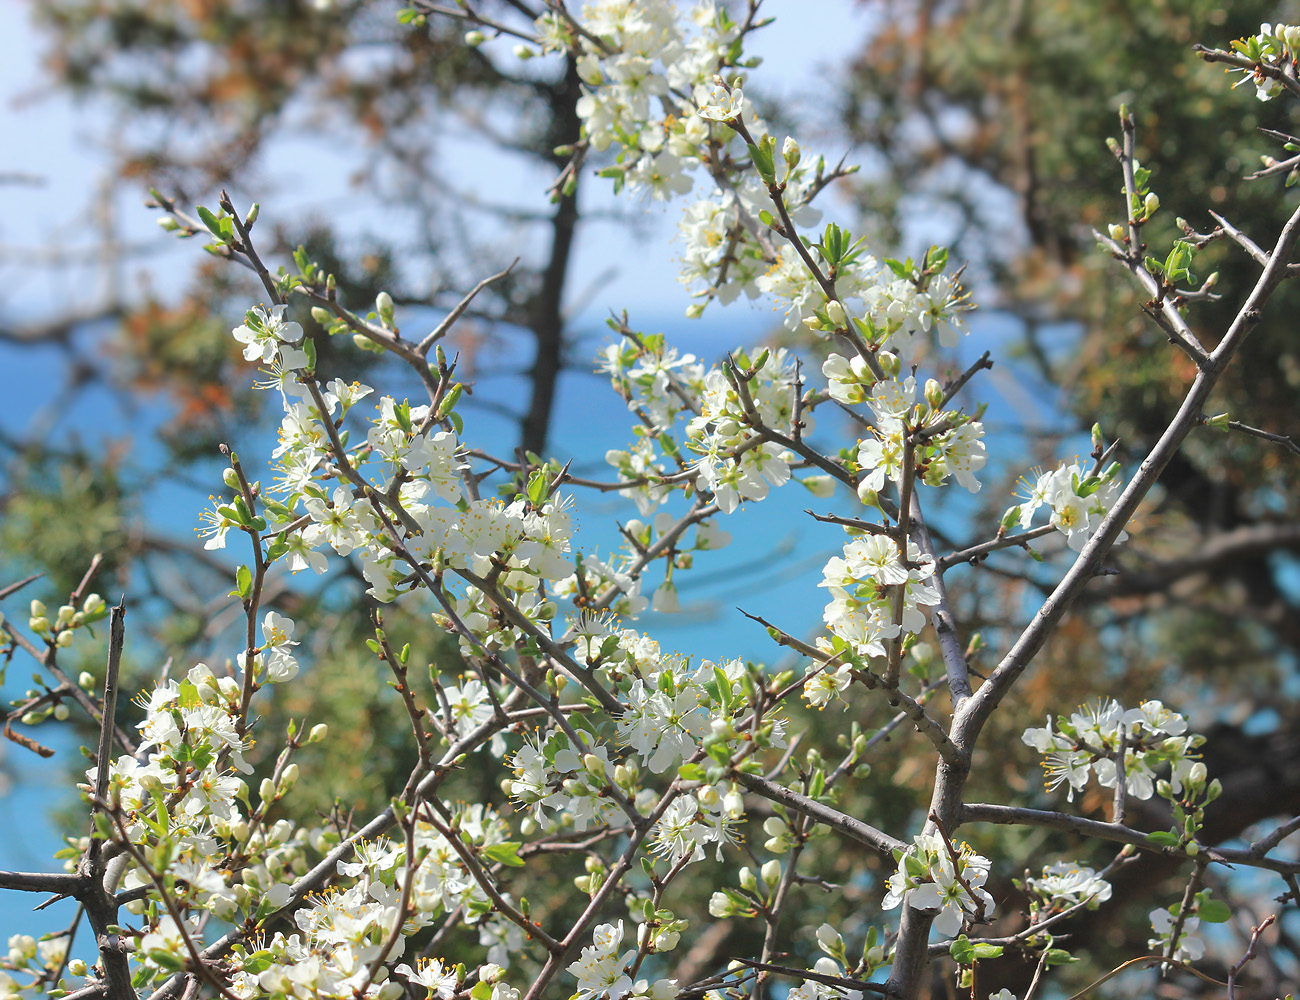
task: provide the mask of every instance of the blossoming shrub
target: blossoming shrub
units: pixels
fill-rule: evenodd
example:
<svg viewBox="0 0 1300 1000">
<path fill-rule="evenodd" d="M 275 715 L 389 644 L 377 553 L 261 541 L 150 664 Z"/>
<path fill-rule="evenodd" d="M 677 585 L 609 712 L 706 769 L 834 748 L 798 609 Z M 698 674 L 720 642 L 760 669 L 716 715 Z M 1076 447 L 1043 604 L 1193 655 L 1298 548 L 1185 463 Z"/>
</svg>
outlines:
<svg viewBox="0 0 1300 1000">
<path fill-rule="evenodd" d="M 1068 784 L 1065 812 L 967 801 L 966 784 L 981 731 L 1090 578 L 1185 435 L 1248 325 L 1234 326 L 1208 351 L 1182 319 L 1196 293 L 1178 288 L 1199 238 L 1193 231 L 1162 263 L 1142 255 L 1141 227 L 1159 207 L 1131 153 L 1132 117 L 1121 117 L 1125 220 L 1098 241 L 1153 294 L 1150 310 L 1199 371 L 1165 437 L 1127 481 L 1097 429 L 1092 456 L 1043 473 L 985 543 L 941 555 L 925 523 L 925 505 L 946 486 L 978 491 L 987 456 L 983 424 L 958 395 L 989 359 L 946 381 L 923 374 L 936 352 L 966 336 L 967 296 L 942 247 L 917 260 L 877 258 L 840 223 L 820 221 L 814 197 L 843 172 L 788 138 L 778 146 L 745 97 L 745 38 L 763 23 L 714 6 L 601 0 L 574 12 L 555 3 L 530 26 L 535 54 L 569 53 L 583 82 L 583 137 L 572 155 L 605 154 L 604 176 L 630 195 L 692 199 L 681 217 L 683 277 L 697 299 L 692 316 L 742 296 L 768 299 L 815 348 L 741 348 L 712 364 L 623 324 L 598 361 L 632 418 L 628 446 L 606 455 L 612 478 L 589 481 L 540 456 L 496 457 L 474 446 L 474 426 L 457 411 L 463 388 L 439 343 L 458 313 L 416 342 L 402 336 L 388 295 L 364 318 L 339 306 L 332 279 L 303 253 L 272 275 L 251 238 L 257 211 L 169 216 L 168 228 L 211 234 L 213 252 L 254 268 L 271 302 L 253 307 L 233 334 L 284 405 L 272 480 L 263 486 L 232 453 L 224 498 L 202 515 L 206 548 L 246 553 L 233 581 L 248 629 L 229 670 L 194 664 L 141 696 L 138 737 L 106 731 L 84 786 L 95 832 L 68 850 L 65 875 L 2 873 L 0 885 L 76 896 L 94 930 L 99 961 L 68 960 L 65 940 L 13 939 L 2 984 L 7 995 L 52 987 L 86 996 L 395 997 L 756 998 L 785 976 L 793 998 L 922 995 L 936 969 L 974 991 L 977 967 L 1014 950 L 1046 970 L 1074 959 L 1057 927 L 1112 900 L 1111 874 L 1141 851 L 1187 864 L 1187 892 L 1151 914 L 1153 960 L 1172 967 L 1201 957 L 1200 925 L 1230 915 L 1202 886 L 1209 866 L 1254 865 L 1294 879 L 1300 864 L 1272 853 L 1279 840 L 1234 851 L 1200 843 L 1204 809 L 1218 794 L 1184 716 L 1156 701 L 1093 704 L 1023 735 L 1043 757 L 1049 792 Z M 374 601 L 420 607 L 458 641 L 462 664 L 411 664 L 410 644 L 377 621 L 371 646 L 407 711 L 417 762 L 388 808 L 355 824 L 335 816 L 310 829 L 277 817 L 277 804 L 293 793 L 300 753 L 329 754 L 327 731 L 290 727 L 271 774 L 252 787 L 246 760 L 266 685 L 304 683 L 293 620 L 263 607 L 270 572 L 331 569 L 352 558 Z M 677 611 L 676 577 L 728 543 L 727 521 L 795 480 L 843 511 L 823 518 L 844 542 L 823 569 L 824 627 L 805 640 L 803 621 L 761 622 L 803 669 L 772 671 L 721 652 L 672 654 L 630 624 L 645 610 Z M 950 566 L 1057 534 L 1079 555 L 988 676 L 974 677 L 943 579 Z M 892 832 L 837 807 L 843 786 L 866 778 L 871 751 L 897 728 L 913 727 L 935 787 L 929 812 Z M 806 867 L 817 835 L 878 855 L 877 907 L 818 929 L 812 966 L 788 946 L 802 892 L 863 893 Z M 1103 871 L 1051 857 L 1011 904 L 990 890 L 998 868 L 1008 880 L 1030 859 L 983 857 L 963 836 L 987 822 L 1056 828 L 1117 845 Z M 418 402 L 332 377 L 285 306 L 304 299 L 327 329 L 407 362 L 425 396 Z M 708 931 L 677 911 L 686 873 L 723 871 L 708 893 L 711 917 L 759 921 L 761 947 L 692 958 Z M 28 649 L 56 672 L 58 653 L 109 610 L 92 594 L 54 614 L 33 602 Z M 589 492 L 620 494 L 636 506 L 619 553 L 598 555 L 583 540 L 576 515 Z M 1286 88 L 1290 29 L 1277 29 L 1243 55 L 1213 54 L 1265 80 L 1261 97 Z M 840 760 L 800 754 L 787 707 L 799 698 L 845 735 Z M 1296 218 L 1270 253 L 1259 249 L 1261 281 L 1242 308 L 1258 311 L 1291 265 Z M 445 793 L 449 777 L 472 769 L 493 776 L 508 801 L 459 803 Z M 581 858 L 572 895 L 529 897 L 547 857 Z M 843 713 L 849 689 L 871 691 L 897 714 L 869 734 Z M 1113 797 L 1109 821 L 1083 818 L 1067 804 L 1095 778 Z M 1155 830 L 1128 824 L 1127 802 L 1162 798 L 1173 822 Z M 479 950 L 475 965 L 448 960 L 453 940 Z M 944 671 L 936 682 L 913 667 L 930 659 Z M 121 612 L 110 624 L 120 654 Z"/>
</svg>

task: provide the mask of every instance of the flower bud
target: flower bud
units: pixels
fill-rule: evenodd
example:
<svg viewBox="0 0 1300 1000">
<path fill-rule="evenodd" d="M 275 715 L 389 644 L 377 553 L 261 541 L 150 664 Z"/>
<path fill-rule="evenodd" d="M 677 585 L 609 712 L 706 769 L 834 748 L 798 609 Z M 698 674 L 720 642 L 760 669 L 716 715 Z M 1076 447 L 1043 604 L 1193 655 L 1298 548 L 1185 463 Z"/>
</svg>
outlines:
<svg viewBox="0 0 1300 1000">
<path fill-rule="evenodd" d="M 57 628 L 67 628 L 71 623 L 73 618 L 76 613 L 76 609 L 71 605 L 64 605 L 59 608 L 56 616 L 55 623 Z"/>
<path fill-rule="evenodd" d="M 477 47 L 483 44 L 487 40 L 484 32 L 477 30 L 471 30 L 465 33 L 464 38 L 465 44 L 471 47 Z"/>
<path fill-rule="evenodd" d="M 376 300 L 376 310 L 382 320 L 387 323 L 391 322 L 394 312 L 394 303 L 390 294 L 384 290 L 378 293 Z"/>
<path fill-rule="evenodd" d="M 87 963 L 81 959 L 72 959 L 68 964 L 68 970 L 69 974 L 79 977 L 83 977 L 87 975 L 88 969 Z"/>
<path fill-rule="evenodd" d="M 652 601 L 652 610 L 661 613 L 675 613 L 680 612 L 681 608 L 676 589 L 671 582 L 665 581 L 654 593 Z"/>
<path fill-rule="evenodd" d="M 30 615 L 32 618 L 43 617 L 47 616 L 47 609 L 43 602 L 33 599 L 30 603 Z"/>
<path fill-rule="evenodd" d="M 812 331 L 821 331 L 823 328 L 822 320 L 815 315 L 802 318 L 802 324 Z"/>
<path fill-rule="evenodd" d="M 328 725 L 324 723 L 320 723 L 313 726 L 310 731 L 306 743 L 318 743 L 324 740 L 328 735 Z"/>
<path fill-rule="evenodd" d="M 927 380 L 924 389 L 924 398 L 931 409 L 936 411 L 942 406 L 945 396 L 943 385 L 933 378 Z"/>
<path fill-rule="evenodd" d="M 847 319 L 846 311 L 840 301 L 832 299 L 826 304 L 825 311 L 828 318 L 836 327 L 842 327 L 845 323 Z"/>
<path fill-rule="evenodd" d="M 65 703 L 61 702 L 54 707 L 53 714 L 56 720 L 61 721 L 66 721 L 70 715 L 70 711 L 69 706 Z"/>
<path fill-rule="evenodd" d="M 288 793 L 296 783 L 299 777 L 299 768 L 297 763 L 290 763 L 284 770 L 277 788 L 277 795 L 282 796 Z"/>
<path fill-rule="evenodd" d="M 717 891 L 711 895 L 708 906 L 709 915 L 719 918 L 724 918 L 732 915 L 734 908 L 734 904 L 729 896 L 725 892 Z"/>
<path fill-rule="evenodd" d="M 1149 218 L 1158 210 L 1160 203 L 1159 198 L 1153 191 L 1146 195 L 1143 205 L 1145 218 Z"/>
<path fill-rule="evenodd" d="M 705 785 L 696 790 L 696 799 L 701 805 L 711 809 L 719 805 L 721 801 L 721 796 L 713 785 Z"/>
<path fill-rule="evenodd" d="M 1119 223 L 1111 223 L 1108 228 L 1109 234 L 1115 241 L 1122 241 L 1126 235 L 1124 228 Z"/>
<path fill-rule="evenodd" d="M 35 958 L 37 949 L 35 940 L 31 935 L 20 934 L 9 937 L 9 961 L 16 966 L 25 966 L 28 960 Z"/>
<path fill-rule="evenodd" d="M 65 630 L 58 633 L 55 642 L 58 647 L 65 648 L 72 646 L 74 638 L 74 633 L 69 630 Z"/>
<path fill-rule="evenodd" d="M 883 351 L 878 354 L 878 362 L 883 372 L 887 378 L 897 378 L 901 370 L 901 361 L 896 354 L 887 351 Z"/>
<path fill-rule="evenodd" d="M 1208 777 L 1207 768 L 1203 761 L 1196 761 L 1189 770 L 1187 778 L 1187 782 L 1193 789 L 1198 791 L 1203 788 Z"/>
<path fill-rule="evenodd" d="M 601 758 L 593 754 L 589 753 L 583 756 L 583 764 L 586 770 L 590 775 L 599 779 L 604 779 L 605 775 L 605 765 Z"/>
<path fill-rule="evenodd" d="M 513 53 L 516 58 L 522 60 L 532 59 L 535 54 L 534 50 L 528 46 L 523 44 L 519 44 L 513 47 Z"/>
<path fill-rule="evenodd" d="M 843 953 L 845 949 L 843 939 L 837 930 L 829 923 L 824 923 L 816 930 L 816 937 L 820 949 L 832 956 Z"/>
<path fill-rule="evenodd" d="M 779 883 L 782 873 L 782 866 L 780 860 L 774 859 L 762 865 L 760 873 L 763 881 L 769 888 L 773 888 Z"/>
<path fill-rule="evenodd" d="M 83 690 L 90 691 L 94 689 L 96 685 L 96 680 L 94 675 L 87 671 L 83 671 L 79 674 L 77 683 Z"/>
<path fill-rule="evenodd" d="M 757 882 L 752 871 L 748 866 L 743 866 L 738 873 L 738 881 L 741 888 L 747 891 L 756 891 L 757 887 Z"/>
<path fill-rule="evenodd" d="M 792 168 L 797 165 L 801 158 L 801 150 L 796 140 L 792 136 L 788 136 L 783 140 L 782 155 L 784 160 L 788 167 Z"/>
<path fill-rule="evenodd" d="M 857 488 L 857 494 L 860 501 L 865 505 L 871 507 L 879 507 L 879 501 L 878 492 L 870 486 L 870 480 L 864 478 Z"/>
<path fill-rule="evenodd" d="M 264 803 L 270 803 L 275 797 L 275 786 L 270 778 L 263 778 L 260 783 L 259 788 L 259 798 Z"/>
<path fill-rule="evenodd" d="M 230 488 L 236 490 L 241 490 L 241 484 L 236 470 L 232 468 L 226 468 L 222 474 L 222 478 L 225 485 Z"/>
</svg>

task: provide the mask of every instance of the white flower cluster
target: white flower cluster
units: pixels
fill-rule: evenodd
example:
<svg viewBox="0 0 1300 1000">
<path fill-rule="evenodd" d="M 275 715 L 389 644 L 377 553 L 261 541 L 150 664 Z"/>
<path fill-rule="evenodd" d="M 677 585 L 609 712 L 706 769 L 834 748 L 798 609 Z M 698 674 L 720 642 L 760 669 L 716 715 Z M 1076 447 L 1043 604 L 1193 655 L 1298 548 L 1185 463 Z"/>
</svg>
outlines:
<svg viewBox="0 0 1300 1000">
<path fill-rule="evenodd" d="M 43 938 L 39 941 L 30 935 L 16 934 L 7 939 L 7 968 L 31 976 L 34 982 L 24 985 L 5 971 L 0 971 L 0 1000 L 16 1000 L 24 990 L 30 989 L 58 971 L 64 965 L 70 938 L 65 934 Z"/>
<path fill-rule="evenodd" d="M 796 226 L 816 226 L 820 214 L 808 204 L 821 187 L 826 165 L 821 157 L 806 157 L 791 137 L 782 146 L 783 174 L 767 176 L 749 166 L 747 154 L 727 123 L 743 118 L 754 136 L 765 131 L 743 96 L 743 77 L 735 71 L 743 57 L 741 28 L 722 7 L 710 0 L 686 9 L 661 0 L 634 4 L 613 0 L 586 3 L 576 15 L 551 10 L 537 20 L 538 43 L 545 51 L 574 50 L 585 93 L 577 107 L 586 139 L 595 151 L 612 151 L 616 164 L 602 172 L 620 186 L 666 201 L 693 190 L 693 173 L 701 167 L 735 162 L 710 196 L 687 206 L 679 226 L 682 247 L 681 280 L 706 301 L 768 295 L 783 305 L 788 325 L 814 321 L 829 304 L 825 291 L 790 244 L 775 248 L 759 220 L 769 218 L 773 205 L 769 185 L 779 180 L 786 211 Z M 954 346 L 968 305 L 959 281 L 939 268 L 925 272 L 893 260 L 886 268 L 860 250 L 835 261 L 837 308 L 848 309 L 879 349 L 888 346 L 911 357 L 914 334 L 932 331 L 945 346 Z M 698 316 L 702 303 L 689 311 Z"/>
<path fill-rule="evenodd" d="M 234 678 L 218 678 L 200 663 L 181 681 L 167 681 L 146 698 L 140 755 L 120 757 L 111 764 L 106 796 L 120 816 L 125 836 L 144 858 L 168 857 L 168 896 L 183 916 L 180 922 L 156 905 L 158 875 L 135 859 L 125 867 L 123 890 L 147 889 L 147 896 L 127 904 L 131 911 L 151 915 L 136 951 L 139 964 L 156 978 L 169 975 L 190 961 L 187 942 L 201 941 L 200 919 L 207 914 L 233 924 L 263 918 L 292 900 L 292 883 L 308 869 L 307 849 L 327 849 L 337 838 L 335 834 L 294 829 L 288 821 L 265 822 L 267 807 L 290 790 L 297 778 L 296 764 L 282 768 L 277 781 L 262 781 L 259 807 L 251 811 L 245 782 L 228 770 L 252 771 L 242 758 L 249 745 L 236 729 L 241 692 Z M 385 958 L 401 958 L 405 938 L 459 906 L 468 925 L 478 925 L 491 962 L 507 966 L 524 944 L 521 930 L 497 914 L 461 854 L 468 850 L 492 863 L 513 855 L 519 844 L 508 842 L 509 828 L 491 808 L 479 804 L 459 808 L 449 819 L 458 836 L 455 847 L 431 825 L 417 820 L 413 839 L 420 862 L 408 868 L 404 844 L 381 840 L 360 845 L 353 859 L 338 864 L 338 874 L 353 885 L 318 897 L 294 914 L 295 932 L 262 939 L 255 948 L 241 946 L 232 954 L 231 989 L 236 996 L 281 998 L 364 997 L 391 1000 L 404 992 L 382 964 L 372 977 L 370 968 L 401 918 L 403 932 Z M 395 971 L 448 997 L 454 990 L 456 976 L 433 959 L 416 970 L 404 964 Z M 268 661 L 282 653 L 293 624 L 268 614 Z M 491 1000 L 517 1000 L 516 991 L 502 985 Z M 409 877 L 411 911 L 402 917 L 401 899 Z M 243 860 L 235 870 L 226 861 L 233 856 Z M 322 729 L 311 734 L 311 742 L 325 737 Z M 94 788 L 97 768 L 86 775 Z"/>
<path fill-rule="evenodd" d="M 859 495 L 866 503 L 889 482 L 902 482 L 905 450 L 910 439 L 913 443 L 916 480 L 932 487 L 941 486 L 950 475 L 971 492 L 978 492 L 981 486 L 974 474 L 986 464 L 983 424 L 960 413 L 941 410 L 944 392 L 937 380 L 927 380 L 922 400 L 918 401 L 915 377 L 876 379 L 861 357 L 850 361 L 833 353 L 823 365 L 831 397 L 846 404 L 865 401 L 875 417 L 871 435 L 858 443 L 857 462 L 864 475 L 859 484 Z M 897 358 L 885 352 L 880 359 L 896 371 Z"/>
<path fill-rule="evenodd" d="M 584 92 L 576 107 L 592 149 L 617 151 L 618 175 L 633 191 L 644 191 L 661 200 L 688 192 L 693 185 L 689 173 L 705 155 L 710 129 L 694 111 L 712 99 L 712 79 L 729 61 L 740 30 L 724 9 L 708 0 L 689 9 L 690 26 L 680 20 L 678 6 L 665 0 L 646 0 L 633 4 L 618 0 L 594 0 L 583 5 L 575 20 L 584 31 L 578 34 L 561 12 L 543 13 L 536 23 L 541 45 L 548 50 L 578 49 L 577 66 Z"/>
<path fill-rule="evenodd" d="M 630 450 L 610 450 L 605 457 L 629 486 L 622 492 L 634 500 L 643 515 L 665 500 L 673 487 L 712 493 L 722 513 L 731 514 L 745 501 L 760 501 L 775 487 L 789 482 L 795 455 L 778 442 L 767 440 L 758 427 L 788 435 L 794 418 L 798 385 L 796 359 L 784 349 L 736 350 L 724 367 L 705 370 L 691 355 L 679 357 L 656 336 L 633 347 L 609 348 L 601 366 L 635 412 L 646 414 L 650 424 Z M 691 413 L 680 444 L 671 432 L 675 418 Z M 683 474 L 673 483 L 663 483 L 668 465 L 675 461 Z M 692 465 L 687 465 L 683 449 L 700 456 Z M 806 415 L 802 418 L 803 430 L 810 430 L 814 422 Z"/>
<path fill-rule="evenodd" d="M 324 572 L 328 564 L 323 549 L 358 557 L 372 597 L 389 602 L 411 583 L 414 562 L 441 568 L 463 568 L 484 576 L 501 566 L 499 583 L 532 621 L 549 621 L 555 606 L 538 594 L 538 583 L 555 583 L 573 576 L 576 568 L 570 554 L 573 531 L 568 497 L 519 498 L 509 504 L 470 495 L 462 479 L 464 465 L 456 432 L 425 407 L 381 395 L 367 427 L 364 446 L 348 454 L 358 480 L 328 489 L 324 481 L 334 476 L 332 435 L 357 403 L 374 392 L 369 386 L 335 380 L 318 392 L 324 411 L 298 375 L 281 380 L 285 411 L 274 456 L 278 463 L 277 487 L 287 499 L 263 498 L 265 512 L 280 540 L 267 552 L 269 559 L 285 558 L 290 569 Z M 290 349 L 288 342 L 272 340 L 291 334 L 298 324 L 277 322 L 283 307 L 270 311 L 253 310 L 239 337 L 254 337 L 263 357 Z M 523 633 L 493 613 L 477 590 L 459 601 L 457 612 L 487 626 L 482 634 L 491 644 L 508 645 Z M 230 527 L 259 527 L 242 496 L 208 514 L 208 548 L 223 547 Z M 395 492 L 401 511 L 383 500 Z"/>
<path fill-rule="evenodd" d="M 957 937 L 968 919 L 978 922 L 986 921 L 993 913 L 996 903 L 983 887 L 991 867 L 989 860 L 975 853 L 964 843 L 952 850 L 939 834 L 918 834 L 911 845 L 898 858 L 898 869 L 888 880 L 883 906 L 891 910 L 905 900 L 910 907 L 925 911 L 937 911 L 933 928 L 946 937 Z"/>
<path fill-rule="evenodd" d="M 572 735 L 552 727 L 527 741 L 508 761 L 514 773 L 508 792 L 542 828 L 585 830 L 590 826 L 617 821 L 621 808 L 609 789 L 621 789 L 641 815 L 648 815 L 660 800 L 660 793 L 642 785 L 641 775 L 670 772 L 699 755 L 705 740 L 715 736 L 714 746 L 729 755 L 756 735 L 740 733 L 741 718 L 733 718 L 746 668 L 739 659 L 721 665 L 706 660 L 696 668 L 676 657 L 660 657 L 657 645 L 626 630 L 606 633 L 615 646 L 602 662 L 601 675 L 622 687 L 620 698 L 625 707 L 614 728 L 613 742 L 627 751 L 617 760 L 611 756 L 610 746 L 584 730 L 574 731 L 583 744 L 575 747 Z M 701 782 L 691 794 L 677 797 L 664 809 L 649 838 L 650 850 L 676 863 L 703 859 L 705 846 L 735 843 L 735 826 L 745 818 L 743 798 L 734 782 Z M 784 720 L 770 720 L 760 738 L 769 746 L 783 745 Z M 690 772 L 694 781 L 703 777 L 701 770 Z M 599 641 L 593 636 L 586 641 L 593 647 Z"/>
<path fill-rule="evenodd" d="M 859 658 L 886 656 L 883 641 L 921 632 L 926 627 L 926 618 L 922 608 L 936 604 L 940 597 L 928 582 L 934 571 L 934 561 L 922 553 L 916 543 L 909 540 L 907 565 L 900 557 L 898 543 L 883 535 L 873 534 L 854 537 L 844 546 L 843 557 L 831 557 L 824 569 L 824 578 L 819 586 L 828 588 L 832 600 L 825 608 L 823 616 L 832 638 L 817 640 L 820 648 L 833 655 L 846 651 Z M 813 688 L 819 697 L 809 696 L 813 704 L 824 704 L 829 695 L 824 681 Z M 893 618 L 893 595 L 900 587 L 903 595 L 901 620 Z M 835 683 L 836 690 L 842 690 L 848 679 L 846 667 L 839 667 Z"/>
<path fill-rule="evenodd" d="M 840 978 L 855 978 L 847 975 L 849 962 L 845 943 L 839 932 L 829 923 L 823 923 L 816 931 L 817 946 L 826 954 L 816 960 L 811 971 L 822 976 Z M 835 986 L 813 979 L 807 979 L 789 991 L 786 1000 L 863 1000 L 863 991 L 842 986 Z M 863 951 L 863 960 L 868 970 L 885 962 L 887 950 L 884 945 L 869 945 Z"/>
<path fill-rule="evenodd" d="M 1068 783 L 1070 801 L 1076 791 L 1082 790 L 1093 773 L 1103 787 L 1113 788 L 1118 780 L 1117 762 L 1121 741 L 1125 746 L 1124 759 L 1125 786 L 1127 793 L 1141 799 L 1152 797 L 1157 769 L 1169 766 L 1171 791 L 1180 792 L 1186 779 L 1194 776 L 1192 768 L 1198 767 L 1196 750 L 1204 741 L 1204 737 L 1188 733 L 1186 720 L 1156 700 L 1145 701 L 1140 707 L 1126 711 L 1115 699 L 1088 704 L 1067 718 L 1059 716 L 1044 727 L 1026 729 L 1021 740 L 1044 756 L 1043 766 L 1049 791 Z"/>
<path fill-rule="evenodd" d="M 1103 519 L 1120 496 L 1119 463 L 1114 463 L 1100 474 L 1089 474 L 1077 462 L 1049 472 L 1040 473 L 1029 490 L 1026 502 L 1009 509 L 1003 519 L 1004 528 L 1018 522 L 1022 528 L 1029 528 L 1038 509 L 1045 506 L 1050 510 L 1050 523 L 1067 537 L 1069 548 L 1079 552 L 1101 525 Z M 1124 541 L 1128 534 L 1122 531 L 1116 541 Z"/>
<path fill-rule="evenodd" d="M 1233 87 L 1249 82 L 1255 85 L 1257 99 L 1267 101 L 1281 93 L 1284 87 L 1275 77 L 1267 75 L 1259 67 L 1283 70 L 1292 65 L 1300 54 L 1300 26 L 1280 24 L 1261 23 L 1259 34 L 1232 41 L 1231 48 L 1257 64 L 1253 69 L 1242 68 L 1235 71 L 1244 75 Z"/>
<path fill-rule="evenodd" d="M 602 350 L 597 370 L 610 376 L 613 387 L 627 401 L 629 409 L 648 416 L 647 431 L 658 433 L 671 429 L 679 415 L 688 410 L 694 415 L 698 410 L 697 400 L 704 392 L 707 367 L 699 362 L 694 354 L 679 354 L 676 349 L 665 345 L 662 334 L 641 338 L 639 343 L 611 343 Z"/>
<path fill-rule="evenodd" d="M 742 368 L 748 368 L 749 357 L 754 357 L 755 376 L 746 382 L 735 370 L 710 370 L 705 377 L 698 415 L 687 426 L 688 448 L 701 456 L 696 463 L 696 488 L 713 494 L 721 511 L 731 514 L 743 500 L 764 500 L 771 486 L 781 486 L 790 479 L 790 463 L 796 457 L 778 443 L 762 441 L 754 427 L 755 418 L 765 427 L 785 431 L 793 420 L 797 382 L 795 359 L 783 348 L 756 350 L 749 355 L 738 350 L 733 356 Z M 805 430 L 811 429 L 811 420 L 807 420 Z"/>
<path fill-rule="evenodd" d="M 404 843 L 380 840 L 359 845 L 352 860 L 338 863 L 338 874 L 352 886 L 313 897 L 310 905 L 294 912 L 295 933 L 277 932 L 253 952 L 236 952 L 245 970 L 235 975 L 235 995 L 308 998 L 370 996 L 385 1000 L 403 995 L 403 984 L 390 979 L 386 967 L 379 966 L 371 983 L 369 967 L 381 953 L 389 963 L 403 957 L 406 938 L 429 926 L 441 915 L 460 906 L 469 925 L 480 924 L 482 941 L 489 945 L 488 960 L 496 966 L 507 966 L 523 947 L 523 932 L 492 912 L 492 906 L 460 854 L 465 850 L 491 860 L 507 856 L 519 845 L 506 842 L 509 829 L 490 807 L 477 804 L 461 808 L 449 818 L 459 843 L 456 847 L 427 822 L 415 821 L 413 840 L 419 863 L 409 866 Z M 437 959 L 425 959 L 415 965 L 401 964 L 394 971 L 415 986 L 422 986 L 445 998 L 456 991 L 457 973 Z M 383 952 L 394 927 L 401 923 L 402 932 L 389 951 Z M 503 988 L 496 1000 L 512 1000 L 513 989 Z M 408 894 L 410 909 L 402 915 L 403 894 Z"/>
<path fill-rule="evenodd" d="M 1066 907 L 1088 902 L 1090 908 L 1111 898 L 1112 885 L 1100 877 L 1093 868 L 1063 861 L 1043 866 L 1041 877 L 1029 877 L 1026 883 L 1027 888 L 1049 906 Z"/>
<path fill-rule="evenodd" d="M 620 953 L 624 935 L 624 922 L 620 920 L 615 924 L 601 924 L 594 929 L 592 945 L 583 947 L 579 958 L 566 969 L 577 978 L 576 1000 L 603 997 L 613 1000 L 672 1000 L 677 995 L 676 980 L 662 979 L 652 981 L 648 979 L 633 980 L 628 973 L 637 954 L 637 949 L 630 949 Z"/>
</svg>

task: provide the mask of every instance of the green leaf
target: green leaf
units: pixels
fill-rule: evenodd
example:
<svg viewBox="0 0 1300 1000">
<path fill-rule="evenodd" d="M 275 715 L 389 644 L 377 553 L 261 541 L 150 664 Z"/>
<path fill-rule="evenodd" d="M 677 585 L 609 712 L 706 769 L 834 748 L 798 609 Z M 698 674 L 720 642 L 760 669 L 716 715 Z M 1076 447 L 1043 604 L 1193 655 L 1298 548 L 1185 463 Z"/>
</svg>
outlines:
<svg viewBox="0 0 1300 1000">
<path fill-rule="evenodd" d="M 229 596 L 234 596 L 238 597 L 242 600 L 247 601 L 251 595 L 252 581 L 252 576 L 248 566 L 242 564 L 237 568 L 236 575 L 236 588 L 230 592 Z"/>
<path fill-rule="evenodd" d="M 1053 948 L 1046 951 L 1045 963 L 1047 967 L 1078 962 L 1079 960 L 1064 949 Z"/>
<path fill-rule="evenodd" d="M 1227 904 L 1220 900 L 1206 899 L 1199 902 L 1195 914 L 1202 920 L 1209 923 L 1223 923 L 1229 920 L 1232 915 L 1231 910 Z"/>
<path fill-rule="evenodd" d="M 439 420 L 444 419 L 451 416 L 463 392 L 463 385 L 460 383 L 455 383 L 448 390 L 440 404 L 435 418 Z"/>
<path fill-rule="evenodd" d="M 970 965 L 975 957 L 975 948 L 964 934 L 950 943 L 950 956 L 960 965 Z"/>
<path fill-rule="evenodd" d="M 506 842 L 487 846 L 482 849 L 483 855 L 494 863 L 502 864 L 508 867 L 523 867 L 525 863 L 518 855 L 518 851 L 521 846 L 521 842 Z"/>
<path fill-rule="evenodd" d="M 156 974 L 154 969 L 148 966 L 142 966 L 137 969 L 132 978 L 132 986 L 138 989 L 142 988 L 153 980 Z"/>
<path fill-rule="evenodd" d="M 526 493 L 529 500 L 535 507 L 541 506 L 546 500 L 548 496 L 549 480 L 545 470 L 537 470 L 530 477 L 527 487 Z"/>
<path fill-rule="evenodd" d="M 1179 844 L 1180 839 L 1178 835 L 1168 831 L 1159 831 L 1147 834 L 1146 840 L 1161 846 L 1174 847 Z"/>
<path fill-rule="evenodd" d="M 220 238 L 222 234 L 221 226 L 219 220 L 210 210 L 203 206 L 196 206 L 196 211 L 200 219 L 208 230 L 215 236 Z"/>
<path fill-rule="evenodd" d="M 268 968 L 274 963 L 274 957 L 269 950 L 261 949 L 247 956 L 241 961 L 240 967 L 243 972 L 256 975 Z"/>
<path fill-rule="evenodd" d="M 753 162 L 757 171 L 764 182 L 770 184 L 775 182 L 774 158 L 771 152 L 765 150 L 754 144 L 749 144 L 748 148 Z"/>
</svg>

